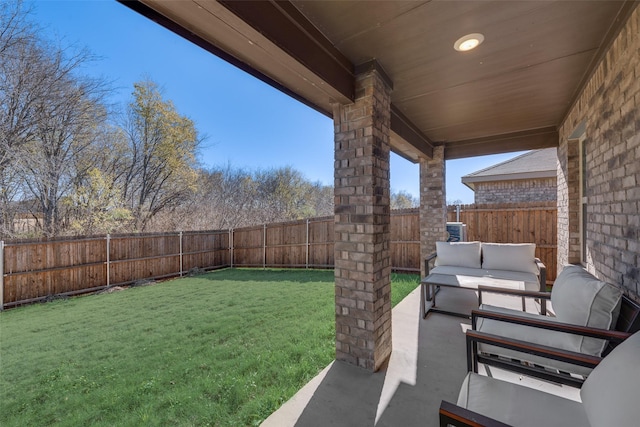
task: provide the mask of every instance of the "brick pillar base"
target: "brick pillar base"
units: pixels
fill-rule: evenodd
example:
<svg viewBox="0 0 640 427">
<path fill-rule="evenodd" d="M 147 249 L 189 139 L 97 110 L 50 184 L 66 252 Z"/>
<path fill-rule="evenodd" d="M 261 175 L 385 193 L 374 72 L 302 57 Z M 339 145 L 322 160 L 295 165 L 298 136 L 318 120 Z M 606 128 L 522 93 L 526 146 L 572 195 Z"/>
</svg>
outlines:
<svg viewBox="0 0 640 427">
<path fill-rule="evenodd" d="M 335 296 L 336 310 L 336 358 L 372 371 L 378 370 L 391 354 L 392 344 L 391 340 L 390 231 L 389 137 L 390 119 L 390 86 L 377 70 L 371 70 L 359 76 L 356 81 L 356 100 L 354 104 L 334 107 L 335 141 Z"/>
<path fill-rule="evenodd" d="M 446 241 L 446 217 L 447 213 L 446 198 L 445 174 L 444 146 L 434 147 L 433 159 L 423 159 L 420 163 L 420 233 L 421 275 L 425 276 L 424 261 L 428 255 L 434 252 L 436 248 L 435 241 Z"/>
</svg>

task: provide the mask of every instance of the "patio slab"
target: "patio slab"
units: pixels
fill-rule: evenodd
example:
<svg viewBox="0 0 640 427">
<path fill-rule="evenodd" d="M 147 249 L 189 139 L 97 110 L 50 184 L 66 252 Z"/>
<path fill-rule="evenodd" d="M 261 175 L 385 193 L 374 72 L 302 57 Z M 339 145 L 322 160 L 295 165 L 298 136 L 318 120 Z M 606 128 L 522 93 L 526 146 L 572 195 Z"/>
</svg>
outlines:
<svg viewBox="0 0 640 427">
<path fill-rule="evenodd" d="M 326 426 L 438 426 L 438 410 L 441 400 L 456 401 L 461 384 L 467 372 L 464 331 L 471 326 L 468 320 L 431 312 L 426 319 L 421 319 L 419 313 L 419 287 L 392 310 L 392 325 L 393 352 L 386 366 L 375 373 L 335 360 L 287 402 L 260 425 L 267 427 L 299 426 L 303 427 Z M 549 383 L 492 368 L 490 375 L 578 400 L 578 389 Z M 444 289 L 438 294 L 438 305 L 444 307 L 448 306 L 469 311 L 477 306 L 477 298 L 474 292 Z M 517 308 L 521 306 L 519 299 L 492 295 L 486 302 Z"/>
</svg>

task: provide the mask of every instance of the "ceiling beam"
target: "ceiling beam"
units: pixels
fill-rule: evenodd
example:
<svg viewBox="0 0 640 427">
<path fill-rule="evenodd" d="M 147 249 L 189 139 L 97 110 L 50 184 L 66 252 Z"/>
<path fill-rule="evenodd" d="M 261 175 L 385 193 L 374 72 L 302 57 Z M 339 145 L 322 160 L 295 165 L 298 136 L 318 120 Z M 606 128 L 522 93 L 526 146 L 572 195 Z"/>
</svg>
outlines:
<svg viewBox="0 0 640 427">
<path fill-rule="evenodd" d="M 326 38 L 294 5 L 287 1 L 241 1 L 217 0 L 225 7 L 293 58 L 337 90 L 345 97 L 353 101 L 355 97 L 354 65 L 337 49 Z"/>
<path fill-rule="evenodd" d="M 368 70 L 376 64 L 375 60 L 355 66 L 289 1 L 253 1 L 217 0 L 224 6 L 296 60 L 320 77 L 350 100 L 355 100 L 355 75 Z M 417 151 L 429 157 L 433 157 L 433 143 L 405 116 L 395 106 L 391 105 L 391 130 L 415 149 L 410 151 Z M 417 156 L 406 154 L 396 147 L 395 152 L 412 161 L 416 161 Z M 376 68 L 392 87 L 393 83 L 388 75 L 381 68 Z"/>
<path fill-rule="evenodd" d="M 417 151 L 430 158 L 434 157 L 433 156 L 434 143 L 415 126 L 393 103 L 391 106 L 391 121 L 390 125 L 392 131 L 409 144 L 414 147 Z M 400 153 L 396 153 L 411 161 L 416 162 L 418 159 L 409 157 Z"/>
<path fill-rule="evenodd" d="M 174 19 L 166 9 L 161 1 L 147 0 L 116 0 L 124 5 L 275 88 L 330 118 L 332 114 L 329 102 L 349 103 L 355 100 L 355 75 L 370 63 L 355 67 L 290 1 L 241 1 L 217 0 L 221 10 L 227 10 L 230 16 L 234 16 L 286 55 L 318 78 L 321 85 L 327 83 L 323 95 L 329 97 L 323 102 L 319 98 L 311 99 L 304 93 L 273 76 L 257 68 L 253 63 L 236 52 L 228 50 L 214 40 L 195 33 L 184 23 Z M 401 156 L 415 162 L 422 156 L 432 157 L 434 144 L 405 116 L 395 106 L 391 104 L 391 130 L 394 135 L 392 150 Z M 223 21 L 229 17 L 215 15 Z"/>
<path fill-rule="evenodd" d="M 557 129 L 553 126 L 543 128 L 525 131 L 466 140 L 450 141 L 444 143 L 445 147 L 445 160 L 457 159 L 477 156 L 538 149 L 547 148 L 558 147 L 559 143 L 559 135 Z"/>
<path fill-rule="evenodd" d="M 332 117 L 332 113 L 321 106 L 311 102 L 291 89 L 256 69 L 256 68 L 240 59 L 230 54 L 209 41 L 201 37 L 182 25 L 167 17 L 148 5 L 143 3 L 139 0 L 117 0 L 118 2 L 169 30 L 236 67 L 267 84 L 326 116 Z"/>
</svg>

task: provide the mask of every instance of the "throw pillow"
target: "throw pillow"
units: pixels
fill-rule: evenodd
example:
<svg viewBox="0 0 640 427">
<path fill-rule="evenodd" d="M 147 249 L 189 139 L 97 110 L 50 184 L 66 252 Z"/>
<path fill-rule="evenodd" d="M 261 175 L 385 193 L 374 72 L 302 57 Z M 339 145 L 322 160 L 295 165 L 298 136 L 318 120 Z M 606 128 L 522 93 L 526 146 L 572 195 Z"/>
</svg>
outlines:
<svg viewBox="0 0 640 427">
<path fill-rule="evenodd" d="M 566 323 L 603 329 L 610 329 L 615 327 L 621 306 L 622 292 L 619 288 L 604 282 L 598 279 L 587 271 L 582 266 L 574 265 L 567 265 L 557 278 L 552 289 L 551 298 L 553 308 L 559 321 Z M 581 352 L 598 356 L 602 353 L 606 342 L 599 339 L 584 337 L 581 344 Z"/>
<path fill-rule="evenodd" d="M 539 274 L 538 268 L 535 263 L 535 251 L 536 245 L 532 243 L 514 244 L 482 243 L 482 269 L 489 269 L 516 271 Z"/>
<path fill-rule="evenodd" d="M 481 264 L 480 257 L 480 251 L 481 249 L 480 242 L 436 242 L 437 257 L 435 263 L 436 266 L 452 266 L 476 268 L 480 268 Z"/>
</svg>

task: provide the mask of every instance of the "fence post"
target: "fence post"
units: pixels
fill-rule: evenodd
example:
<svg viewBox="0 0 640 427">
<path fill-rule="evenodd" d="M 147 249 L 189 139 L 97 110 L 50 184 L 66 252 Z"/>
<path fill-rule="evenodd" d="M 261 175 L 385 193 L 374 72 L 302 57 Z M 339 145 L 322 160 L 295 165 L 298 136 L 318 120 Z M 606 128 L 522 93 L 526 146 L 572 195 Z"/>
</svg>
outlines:
<svg viewBox="0 0 640 427">
<path fill-rule="evenodd" d="M 263 226 L 263 269 L 266 269 L 266 232 L 267 226 L 265 223 Z"/>
<path fill-rule="evenodd" d="M 110 285 L 110 234 L 107 234 L 106 237 L 106 286 L 109 287 Z"/>
<path fill-rule="evenodd" d="M 309 231 L 309 220 L 307 217 L 306 224 L 306 260 L 305 264 L 307 270 L 309 267 L 309 254 L 310 250 Z"/>
<path fill-rule="evenodd" d="M 0 241 L 0 310 L 1 312 L 4 308 L 4 241 Z"/>
<path fill-rule="evenodd" d="M 234 257 L 233 248 L 233 228 L 232 228 L 230 229 L 229 230 L 229 257 L 230 267 L 233 268 L 233 255 Z"/>
<path fill-rule="evenodd" d="M 184 276 L 183 275 L 183 233 L 181 230 L 179 233 L 179 241 L 180 261 L 180 277 Z"/>
</svg>

